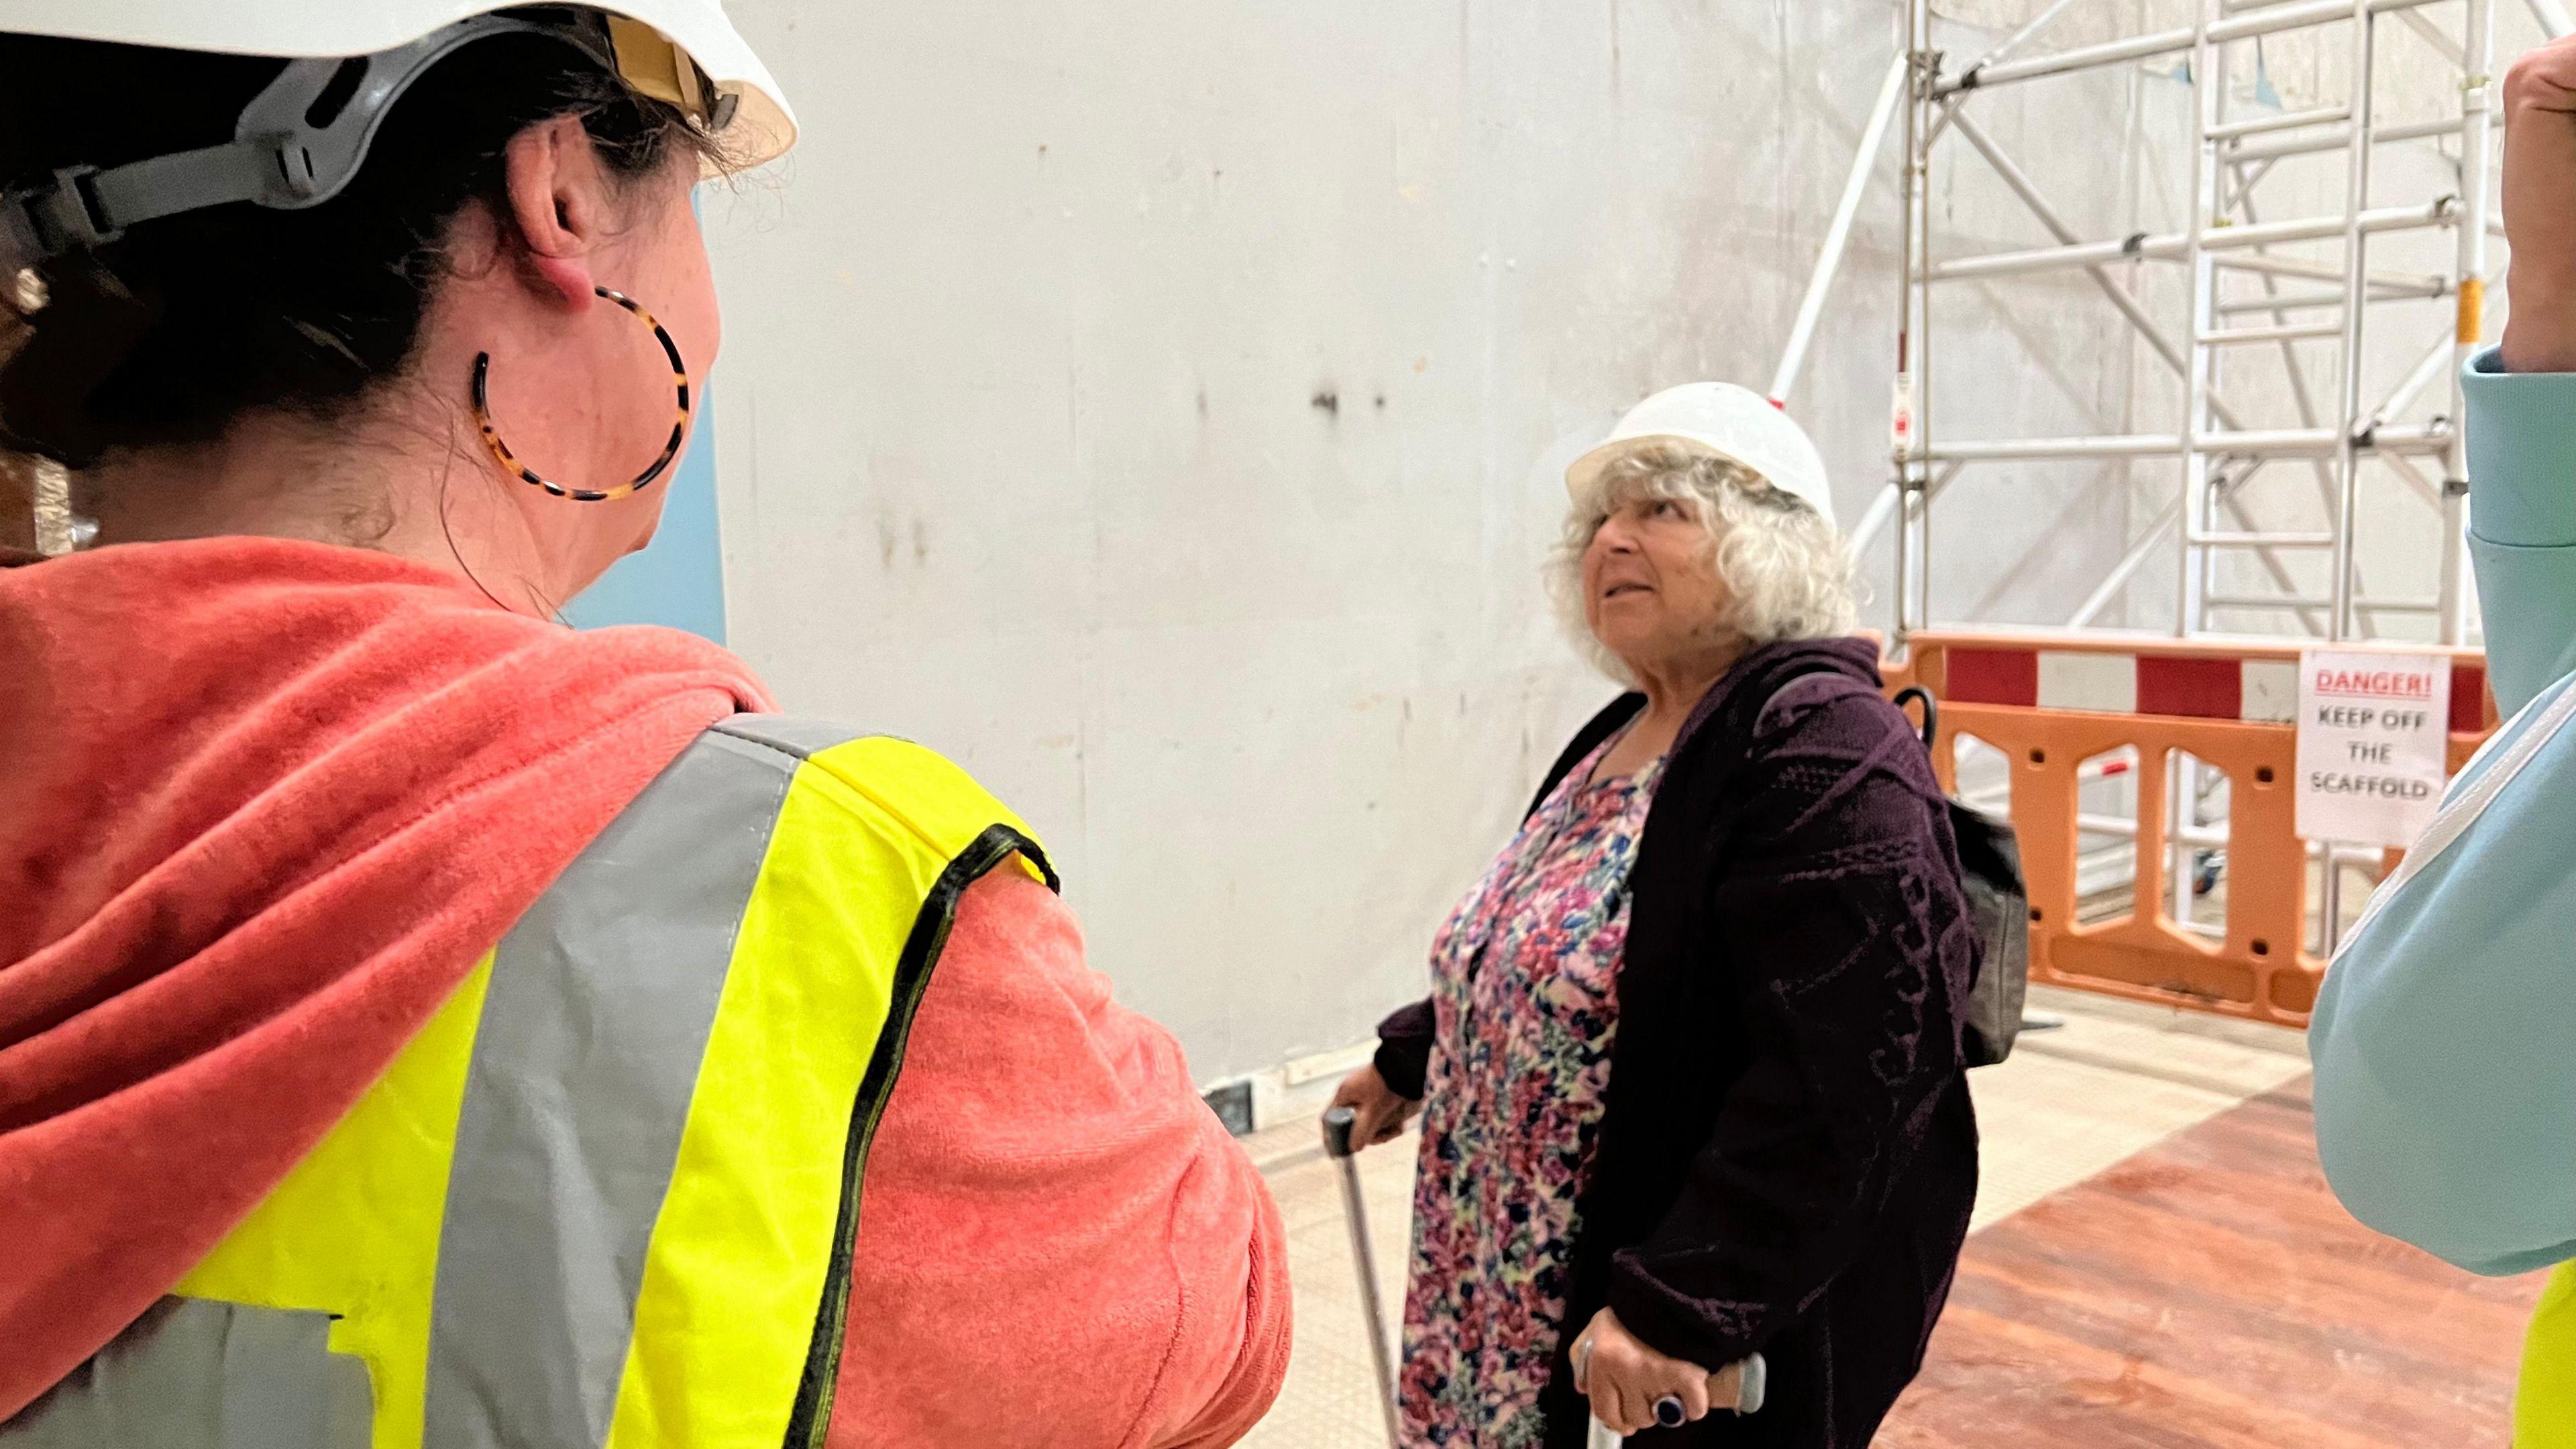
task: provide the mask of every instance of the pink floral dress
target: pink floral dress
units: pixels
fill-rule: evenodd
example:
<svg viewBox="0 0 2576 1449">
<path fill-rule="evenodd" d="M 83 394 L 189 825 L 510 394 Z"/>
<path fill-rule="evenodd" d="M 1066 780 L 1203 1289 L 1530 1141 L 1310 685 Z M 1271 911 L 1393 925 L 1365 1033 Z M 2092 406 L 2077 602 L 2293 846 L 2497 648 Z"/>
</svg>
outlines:
<svg viewBox="0 0 2576 1449">
<path fill-rule="evenodd" d="M 1626 883 L 1662 761 L 1627 776 L 1591 783 L 1606 742 L 1551 792 L 1455 910 L 1435 942 L 1432 960 L 1436 1026 L 1419 1159 L 1400 1395 L 1404 1445 L 1510 1449 L 1542 1443 L 1545 1425 L 1537 1403 L 1561 1339 L 1576 1204 L 1592 1162 L 1616 1017 L 1616 980 L 1629 918 Z"/>
</svg>

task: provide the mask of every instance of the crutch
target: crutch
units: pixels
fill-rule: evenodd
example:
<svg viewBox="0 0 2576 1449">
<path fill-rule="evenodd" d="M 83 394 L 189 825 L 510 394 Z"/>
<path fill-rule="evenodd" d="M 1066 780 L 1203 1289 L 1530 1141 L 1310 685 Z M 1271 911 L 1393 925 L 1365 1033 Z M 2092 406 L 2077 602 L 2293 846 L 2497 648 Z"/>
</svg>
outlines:
<svg viewBox="0 0 2576 1449">
<path fill-rule="evenodd" d="M 1340 1170 L 1346 1222 L 1350 1231 L 1387 1433 L 1391 1447 L 1399 1442 L 1394 1359 L 1387 1336 L 1352 1138 L 1356 1114 L 1353 1108 L 1335 1107 L 1323 1114 L 1324 1148 Z M 1760 1410 L 1767 1391 L 1767 1363 L 1757 1352 L 1710 1375 L 1711 1398 L 1723 1402 L 1730 1400 L 1732 1411 L 1742 1416 Z M 1654 1405 L 1659 1422 L 1671 1426 L 1682 1424 L 1683 1404 L 1670 1396 Z M 1622 1438 L 1595 1419 L 1591 1426 L 1592 1449 L 1616 1449 Z"/>
<path fill-rule="evenodd" d="M 1333 1107 L 1323 1117 L 1325 1151 L 1338 1165 L 1346 1219 L 1359 1278 L 1362 1308 L 1366 1321 L 1379 1392 L 1378 1396 L 1390 1447 L 1399 1443 L 1394 1357 L 1388 1337 L 1362 1192 L 1354 1155 L 1357 1148 L 1351 1139 L 1356 1112 L 1350 1107 Z"/>
</svg>

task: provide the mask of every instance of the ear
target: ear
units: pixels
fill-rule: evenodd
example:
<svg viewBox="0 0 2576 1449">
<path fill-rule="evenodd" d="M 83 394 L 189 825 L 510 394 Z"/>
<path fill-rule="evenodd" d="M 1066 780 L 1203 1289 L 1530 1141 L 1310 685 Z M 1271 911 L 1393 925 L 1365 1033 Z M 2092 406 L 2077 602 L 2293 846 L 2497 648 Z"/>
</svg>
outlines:
<svg viewBox="0 0 2576 1449">
<path fill-rule="evenodd" d="M 588 263 L 589 254 L 607 237 L 611 201 L 607 173 L 580 119 L 566 115 L 528 127 L 512 138 L 505 151 L 506 191 L 511 221 L 527 250 L 524 263 L 542 289 L 570 311 L 583 311 L 595 301 L 595 279 Z"/>
</svg>

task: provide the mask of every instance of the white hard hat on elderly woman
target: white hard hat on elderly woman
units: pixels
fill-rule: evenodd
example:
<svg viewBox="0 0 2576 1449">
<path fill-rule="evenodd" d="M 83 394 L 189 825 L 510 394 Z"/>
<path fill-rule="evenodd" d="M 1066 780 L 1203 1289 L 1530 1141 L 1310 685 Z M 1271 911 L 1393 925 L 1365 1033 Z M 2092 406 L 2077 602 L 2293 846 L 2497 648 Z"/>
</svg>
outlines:
<svg viewBox="0 0 2576 1449">
<path fill-rule="evenodd" d="M 1620 458 L 1661 444 L 1690 454 L 1736 463 L 1813 508 L 1828 524 L 1837 521 L 1823 457 L 1803 429 L 1770 400 L 1738 384 L 1703 381 L 1674 386 L 1649 396 L 1624 414 L 1604 441 L 1569 465 L 1565 479 L 1570 493 L 1580 500 L 1596 486 L 1604 470 Z"/>
</svg>

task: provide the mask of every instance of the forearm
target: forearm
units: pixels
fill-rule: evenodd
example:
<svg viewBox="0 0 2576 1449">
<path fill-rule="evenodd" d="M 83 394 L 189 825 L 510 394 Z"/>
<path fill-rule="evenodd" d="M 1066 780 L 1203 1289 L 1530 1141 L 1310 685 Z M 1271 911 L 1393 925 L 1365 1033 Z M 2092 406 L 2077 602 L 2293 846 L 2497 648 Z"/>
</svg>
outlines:
<svg viewBox="0 0 2576 1449">
<path fill-rule="evenodd" d="M 903 1071 L 868 1162 L 851 1295 L 852 1351 L 844 1357 L 833 1448 L 863 1444 L 1217 1445 L 1241 1432 L 1275 1396 L 1286 1356 L 1288 1307 L 1277 1214 L 1251 1162 L 1199 1100 L 1176 1042 L 1149 1021 L 1114 1004 L 1105 981 L 1085 966 L 1078 929 L 1061 901 L 1031 881 L 996 875 L 970 890 L 914 1026 Z"/>
<path fill-rule="evenodd" d="M 1286 1371 L 1292 1340 L 1291 1296 L 1282 1220 L 1274 1204 L 1254 1180 L 1259 1212 L 1240 1254 L 1196 1270 L 1201 1292 L 1185 1302 L 1179 1344 L 1202 1344 L 1197 1362 L 1168 1369 L 1158 1393 L 1164 1412 L 1149 1410 L 1140 1438 L 1152 1449 L 1213 1449 L 1236 1442 L 1257 1424 L 1278 1396 Z M 1195 1310 L 1212 1318 L 1231 1312 L 1236 1326 L 1221 1333 L 1216 1322 L 1196 1333 L 1186 1320 Z M 1225 1146 L 1235 1160 L 1242 1157 L 1229 1140 Z M 1165 1420 L 1177 1421 L 1177 1427 L 1163 1428 Z"/>
<path fill-rule="evenodd" d="M 2576 236 L 2569 220 L 2576 217 L 2576 116 L 2565 110 L 2566 94 L 2548 81 L 2537 53 L 2513 69 L 2505 93 L 2506 136 L 2503 155 L 2504 205 L 2512 253 L 2508 284 L 2513 307 L 2501 342 L 2505 366 L 2513 372 L 2576 372 Z"/>
<path fill-rule="evenodd" d="M 1695 1159 L 1681 1195 L 1650 1240 L 1618 1256 L 1610 1303 L 1643 1339 L 1663 1352 L 1741 1356 L 1840 1274 L 1884 1226 L 1894 1188 L 1912 1170 L 1962 1069 L 1956 1046 L 1954 1001 L 1969 980 L 1973 950 L 1962 912 L 1935 911 L 1911 949 L 1896 944 L 1912 932 L 1875 925 L 1903 919 L 1907 904 L 1943 895 L 1930 862 L 1903 863 L 1841 878 L 1773 917 L 1810 922 L 1804 955 L 1817 978 L 1764 990 L 1747 1008 L 1755 1056 L 1729 1094 L 1708 1142 Z M 1786 954 L 1800 949 L 1784 940 L 1770 949 Z"/>
<path fill-rule="evenodd" d="M 2507 371 L 2518 373 L 2576 373 L 2576 281 L 2561 279 L 2543 280 L 2527 276 L 2525 268 L 2518 264 L 2509 270 L 2508 286 L 2516 298 L 2531 297 L 2531 301 L 2516 300 L 2503 332 L 2499 349 Z M 2568 287 L 2565 294 L 2553 294 L 2552 287 Z"/>
<path fill-rule="evenodd" d="M 1751 1144 L 1724 1128 L 1697 1165 L 1681 1201 L 1650 1240 L 1615 1257 L 1607 1303 L 1638 1337 L 1659 1351 L 1715 1367 L 1754 1351 L 1845 1270 L 1886 1221 L 1891 1188 L 1901 1179 L 1950 1084 L 1927 1076 L 1889 1098 L 1889 1110 L 1874 1121 L 1851 1120 L 1827 1129 L 1806 1113 L 1803 1125 L 1784 1124 L 1769 1143 Z M 1752 1109 L 1772 1113 L 1777 1103 Z"/>
</svg>

